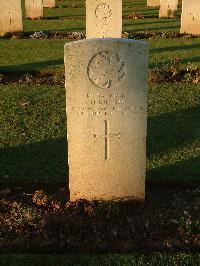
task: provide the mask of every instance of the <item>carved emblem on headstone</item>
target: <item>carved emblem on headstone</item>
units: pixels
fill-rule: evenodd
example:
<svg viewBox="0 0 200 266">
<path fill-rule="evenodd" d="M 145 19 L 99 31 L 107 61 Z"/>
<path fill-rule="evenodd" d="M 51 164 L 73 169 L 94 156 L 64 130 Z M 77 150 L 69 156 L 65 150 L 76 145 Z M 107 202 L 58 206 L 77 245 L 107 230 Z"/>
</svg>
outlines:
<svg viewBox="0 0 200 266">
<path fill-rule="evenodd" d="M 104 89 L 112 88 L 114 83 L 115 88 L 117 86 L 120 81 L 124 79 L 126 73 L 126 69 L 124 61 L 123 61 L 119 58 L 118 54 L 107 51 L 102 51 L 93 56 L 89 63 L 88 68 L 88 76 L 90 80 L 96 87 Z"/>
<path fill-rule="evenodd" d="M 108 18 L 112 16 L 112 9 L 111 11 L 110 5 L 109 5 L 105 3 L 102 3 L 100 4 L 96 7 L 95 14 L 98 20 L 102 21 L 106 21 Z"/>
</svg>

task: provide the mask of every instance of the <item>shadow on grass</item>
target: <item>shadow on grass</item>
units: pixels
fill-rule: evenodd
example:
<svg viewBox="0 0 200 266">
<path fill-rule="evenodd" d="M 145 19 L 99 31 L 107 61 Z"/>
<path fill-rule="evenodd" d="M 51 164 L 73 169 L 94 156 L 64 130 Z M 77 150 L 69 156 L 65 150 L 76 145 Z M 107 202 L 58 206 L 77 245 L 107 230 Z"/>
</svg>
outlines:
<svg viewBox="0 0 200 266">
<path fill-rule="evenodd" d="M 200 129 L 199 125 L 200 109 L 200 104 L 196 107 L 191 108 L 183 110 L 176 112 L 169 113 L 149 118 L 148 121 L 147 144 L 147 157 L 150 158 L 154 155 L 159 155 L 164 154 L 171 151 L 171 150 L 178 149 L 196 140 L 200 140 Z"/>
<path fill-rule="evenodd" d="M 195 49 L 200 48 L 200 42 L 198 45 L 198 43 L 196 44 L 188 45 L 178 46 L 166 47 L 158 48 L 154 48 L 150 49 L 150 53 L 152 54 L 153 53 L 157 53 L 171 51 L 182 50 L 191 49 Z"/>
<path fill-rule="evenodd" d="M 156 155 L 160 155 L 169 153 L 174 150 L 179 149 L 175 163 L 157 167 L 147 170 L 147 183 L 150 184 L 167 187 L 198 187 L 200 180 L 200 154 L 198 157 L 180 161 L 181 152 L 181 148 L 196 140 L 200 141 L 200 129 L 199 124 L 200 110 L 200 106 L 196 107 L 161 115 L 160 116 L 150 117 L 148 120 L 147 150 L 147 156 L 151 161 L 152 156 Z"/>
<path fill-rule="evenodd" d="M 147 25 L 152 24 L 156 24 L 159 23 L 157 24 L 169 23 L 173 23 L 178 21 L 176 20 L 171 20 L 173 19 L 169 20 L 166 20 L 168 19 L 160 21 L 158 18 L 158 20 L 150 21 L 147 22 L 143 20 L 138 20 L 137 23 L 138 21 L 140 22 L 136 24 L 138 25 L 142 25 L 149 24 Z"/>
<path fill-rule="evenodd" d="M 26 182 L 31 183 L 37 182 L 56 183 L 65 183 L 69 179 L 67 165 L 67 146 L 66 139 L 54 139 L 32 144 L 10 148 L 3 149 L 0 153 L 0 172 L 2 176 L 1 179 L 2 184 Z M 153 117 L 148 118 L 147 154 L 150 161 L 153 155 L 161 155 L 176 149 L 180 149 L 179 153 L 181 152 L 181 148 L 190 143 L 196 140 L 200 140 L 200 129 L 198 126 L 200 114 L 200 105 L 198 107 Z M 180 159 L 177 156 L 175 164 L 160 167 L 156 167 L 147 171 L 148 182 L 153 183 L 166 183 L 170 184 L 178 182 L 179 185 L 183 181 L 193 184 L 193 181 L 198 179 L 200 174 L 200 158 L 178 161 Z"/>
<path fill-rule="evenodd" d="M 141 6 L 139 7 L 144 7 L 146 5 L 146 1 L 142 1 L 139 3 L 134 2 L 130 3 L 132 2 L 127 2 L 123 3 L 124 7 L 125 8 L 132 7 Z"/>
<path fill-rule="evenodd" d="M 157 13 L 152 13 L 150 14 L 141 14 L 143 15 L 145 19 L 159 19 L 159 14 Z"/>
<path fill-rule="evenodd" d="M 157 67 L 164 67 L 168 65 L 171 65 L 171 60 L 164 60 L 166 61 L 162 61 L 154 63 L 149 64 L 149 69 L 153 69 Z M 181 64 L 196 63 L 200 63 L 200 56 L 196 56 L 196 57 L 185 58 L 181 59 L 181 63 L 180 61 Z"/>
<path fill-rule="evenodd" d="M 73 15 L 69 16 L 63 15 L 61 16 L 45 16 L 43 20 L 66 20 L 64 19 L 69 20 L 73 20 L 77 19 L 75 20 L 81 19 L 79 20 L 84 19 L 85 19 L 85 16 L 83 15 L 75 15 L 71 16 Z"/>
<path fill-rule="evenodd" d="M 179 26 L 175 26 L 161 27 L 153 28 L 149 27 L 147 28 L 143 28 L 141 29 L 137 27 L 141 25 L 140 24 L 133 24 L 129 23 L 131 24 L 125 23 L 127 24 L 123 24 L 123 26 L 124 30 L 129 31 L 131 30 L 132 32 L 145 31 L 155 31 L 162 32 L 164 30 L 170 31 L 172 29 L 177 29 L 177 33 L 178 32 Z M 132 29 L 129 28 L 133 27 L 133 26 L 134 25 L 134 26 L 134 28 Z M 149 24 L 151 24 L 150 22 Z M 174 32 L 176 32 L 175 30 Z"/>
<path fill-rule="evenodd" d="M 134 10 L 134 6 L 133 9 L 129 9 L 123 10 L 123 14 L 132 12 L 135 11 L 133 12 L 138 12 L 138 11 L 142 13 L 142 14 L 146 13 L 147 15 L 150 14 L 154 13 L 155 11 L 155 13 L 158 12 L 158 9 L 151 9 L 150 11 L 147 9 L 141 8 L 143 7 L 135 9 Z"/>
<path fill-rule="evenodd" d="M 66 183 L 66 177 L 68 182 L 67 152 L 67 144 L 66 139 L 53 139 L 38 143 L 34 143 L 32 144 L 5 149 L 0 151 L 0 171 L 2 176 L 0 180 L 3 183 L 10 183 L 14 182 L 19 183 L 41 182 L 48 183 Z"/>
<path fill-rule="evenodd" d="M 85 31 L 85 27 L 83 26 L 79 27 L 72 27 L 68 28 L 70 27 L 63 28 L 59 28 L 55 31 L 60 32 L 66 32 L 81 31 Z M 51 32 L 51 29 L 47 29 L 43 31 Z"/>
<path fill-rule="evenodd" d="M 175 29 L 179 30 L 180 26 L 179 25 L 175 26 L 171 26 L 171 25 L 166 27 L 162 27 L 150 28 L 152 27 L 148 28 L 148 31 L 153 31 L 154 30 L 158 31 L 165 30 L 172 31 L 170 30 Z"/>
<path fill-rule="evenodd" d="M 199 187 L 200 181 L 200 155 L 196 158 L 185 160 L 179 161 L 173 164 L 170 164 L 166 166 L 163 166 L 148 170 L 147 173 L 147 183 L 151 188 L 152 184 L 154 188 L 156 186 L 158 187 L 173 188 L 177 187 L 181 188 L 185 187 L 186 188 L 192 188 Z"/>
<path fill-rule="evenodd" d="M 4 66 L 0 66 L 0 73 L 17 72 L 21 72 L 19 71 L 26 72 L 35 71 L 40 69 L 44 67 L 60 65 L 64 65 L 64 60 L 60 59 L 56 60 L 43 61 L 37 62 L 25 64 L 15 65 Z"/>
</svg>

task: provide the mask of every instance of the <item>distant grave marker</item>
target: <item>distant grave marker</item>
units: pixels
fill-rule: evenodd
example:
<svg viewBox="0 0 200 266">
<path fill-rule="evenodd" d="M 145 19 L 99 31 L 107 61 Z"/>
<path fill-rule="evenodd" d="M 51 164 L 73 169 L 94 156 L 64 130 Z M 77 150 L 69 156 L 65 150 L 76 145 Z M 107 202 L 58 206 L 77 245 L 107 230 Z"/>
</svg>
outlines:
<svg viewBox="0 0 200 266">
<path fill-rule="evenodd" d="M 21 0 L 1 0 L 0 5 L 0 34 L 2 37 L 5 33 L 12 32 L 16 32 L 23 31 L 22 13 L 21 4 Z"/>
<path fill-rule="evenodd" d="M 70 197 L 71 201 L 84 198 L 90 200 L 96 199 L 99 200 L 120 200 L 137 198 L 144 199 L 145 195 L 146 138 L 147 124 L 147 78 L 148 46 L 145 42 L 122 39 L 97 39 L 85 40 L 69 43 L 65 45 L 65 65 L 67 108 L 68 161 L 69 165 Z"/>
<path fill-rule="evenodd" d="M 168 18 L 172 17 L 171 18 L 176 16 L 177 9 L 178 5 L 178 0 L 160 0 L 160 7 L 159 14 L 159 18 Z"/>
<path fill-rule="evenodd" d="M 26 16 L 26 17 L 31 18 L 39 18 L 43 17 L 43 1 L 41 0 L 25 0 Z"/>
<path fill-rule="evenodd" d="M 160 6 L 160 0 L 147 0 L 147 6 L 152 7 L 156 6 Z"/>
<path fill-rule="evenodd" d="M 181 33 L 185 33 L 197 35 L 200 34 L 200 1 L 198 0 L 183 0 L 182 5 L 181 25 Z"/>
<path fill-rule="evenodd" d="M 55 7 L 55 0 L 43 0 L 43 7 L 46 7 L 51 8 Z"/>
<path fill-rule="evenodd" d="M 122 0 L 104 0 L 106 1 L 98 0 L 86 0 L 86 37 L 89 38 L 107 38 L 105 37 L 121 38 L 122 32 Z"/>
</svg>

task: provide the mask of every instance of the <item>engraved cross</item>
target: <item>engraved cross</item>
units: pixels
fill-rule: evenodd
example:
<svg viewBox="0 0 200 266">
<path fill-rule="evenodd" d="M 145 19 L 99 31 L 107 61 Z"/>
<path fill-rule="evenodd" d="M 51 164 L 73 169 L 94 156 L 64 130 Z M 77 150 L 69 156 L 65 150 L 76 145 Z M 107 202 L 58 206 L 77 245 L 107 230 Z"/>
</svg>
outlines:
<svg viewBox="0 0 200 266">
<path fill-rule="evenodd" d="M 7 12 L 9 13 L 10 22 L 10 26 L 12 23 L 12 12 L 11 11 Z"/>
<path fill-rule="evenodd" d="M 103 136 L 94 134 L 94 138 L 100 137 L 98 138 L 104 138 L 105 140 L 105 160 L 108 160 L 109 158 L 109 154 L 110 148 L 109 150 L 110 146 L 109 148 L 110 144 L 110 137 L 116 137 L 120 138 L 121 134 L 120 136 L 120 133 L 112 134 L 109 133 L 110 129 L 109 130 L 110 126 L 110 122 L 109 124 L 110 121 L 106 120 L 104 120 L 105 134 Z"/>
</svg>

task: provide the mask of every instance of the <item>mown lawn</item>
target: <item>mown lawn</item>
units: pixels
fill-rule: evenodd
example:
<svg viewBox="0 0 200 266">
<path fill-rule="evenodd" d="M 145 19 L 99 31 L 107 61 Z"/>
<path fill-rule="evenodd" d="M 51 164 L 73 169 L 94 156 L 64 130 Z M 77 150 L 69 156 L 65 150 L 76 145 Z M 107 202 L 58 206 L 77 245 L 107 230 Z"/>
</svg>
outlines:
<svg viewBox="0 0 200 266">
<path fill-rule="evenodd" d="M 43 39 L 37 40 L 23 39 L 17 40 L 19 39 L 0 39 L 1 54 L 0 63 L 0 72 L 8 71 L 12 72 L 19 71 L 32 71 L 46 69 L 52 70 L 63 69 L 63 45 L 70 40 L 58 39 Z M 24 19 L 24 30 L 25 32 L 44 31 L 50 32 L 63 31 L 85 31 L 85 1 L 81 0 L 74 1 L 70 0 L 64 1 L 56 1 L 56 8 L 44 8 L 44 19 L 32 20 Z M 153 39 L 147 40 L 150 44 L 150 62 L 149 67 L 152 68 L 164 66 L 168 65 L 170 62 L 176 58 L 180 58 L 180 65 L 184 66 L 189 62 L 195 66 L 200 66 L 200 38 L 188 38 L 162 39 L 161 35 L 159 39 Z M 178 33 L 180 28 L 180 16 L 175 19 L 158 19 L 158 13 L 159 9 L 156 7 L 151 8 L 146 6 L 146 1 L 141 0 L 129 1 L 123 1 L 123 15 L 126 16 L 134 12 L 138 12 L 146 18 L 142 19 L 123 19 L 123 30 L 132 32 L 145 31 L 162 32 L 169 31 Z"/>
<path fill-rule="evenodd" d="M 0 171 L 1 173 L 1 180 L 20 182 L 35 180 L 41 180 L 51 182 L 65 182 L 66 176 L 66 126 L 65 103 L 65 95 L 64 88 L 59 86 L 50 86 L 24 85 L 22 86 L 9 85 L 0 87 L 1 108 L 2 112 L 0 117 L 1 161 Z M 148 127 L 147 150 L 148 157 L 147 166 L 147 177 L 154 180 L 183 181 L 187 180 L 191 182 L 199 179 L 200 169 L 199 159 L 200 151 L 200 129 L 199 124 L 200 110 L 199 106 L 200 96 L 200 86 L 185 83 L 181 84 L 162 84 L 152 85 L 149 87 L 148 106 Z"/>
<path fill-rule="evenodd" d="M 64 1 L 56 1 L 56 8 L 50 8 L 52 9 L 44 8 L 44 20 L 24 20 L 24 28 L 25 32 L 40 30 L 55 30 L 59 31 L 74 30 L 74 31 L 85 30 L 85 18 L 86 14 L 85 9 L 85 1 Z M 172 31 L 179 32 L 180 24 L 180 8 L 178 13 L 178 17 L 174 19 L 158 19 L 159 9 L 158 7 L 146 7 L 146 1 L 132 0 L 134 1 L 128 0 L 130 1 L 123 1 L 123 14 L 124 18 L 123 25 L 123 31 L 141 31 L 145 30 L 154 31 Z M 135 14 L 137 13 L 145 19 L 127 19 L 126 17 L 134 13 Z"/>
<path fill-rule="evenodd" d="M 2 53 L 0 59 L 0 72 L 11 72 L 24 71 L 26 72 L 48 70 L 51 71 L 59 71 L 64 69 L 64 44 L 69 40 L 59 39 L 44 39 L 36 40 L 27 39 L 23 40 L 0 40 L 1 48 Z M 160 39 L 146 40 L 150 45 L 150 57 L 149 68 L 153 68 L 166 66 L 170 64 L 170 62 L 177 58 L 180 58 L 179 66 L 183 67 L 189 62 L 195 66 L 200 66 L 200 37 L 195 39 Z"/>
</svg>

